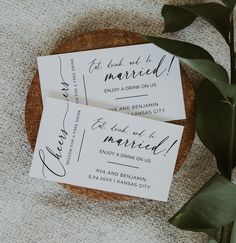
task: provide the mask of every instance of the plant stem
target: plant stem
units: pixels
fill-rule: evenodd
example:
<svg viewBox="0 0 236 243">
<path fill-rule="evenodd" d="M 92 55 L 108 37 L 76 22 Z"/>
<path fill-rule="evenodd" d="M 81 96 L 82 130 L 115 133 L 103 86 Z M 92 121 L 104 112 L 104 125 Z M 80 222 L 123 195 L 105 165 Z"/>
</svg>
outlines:
<svg viewBox="0 0 236 243">
<path fill-rule="evenodd" d="M 229 243 L 231 238 L 231 235 L 233 224 L 232 222 L 231 224 L 227 225 L 222 228 L 221 237 L 220 243 Z"/>
<path fill-rule="evenodd" d="M 236 104 L 229 104 L 230 106 L 230 114 L 229 121 L 230 119 L 229 129 L 230 127 L 229 134 L 230 139 L 229 144 L 228 165 L 228 170 L 226 175 L 225 176 L 227 179 L 231 181 L 232 177 L 233 159 L 233 152 L 234 146 L 235 140 L 234 142 L 235 126 L 235 106 Z M 234 27 L 233 10 L 230 14 L 230 31 L 229 35 L 230 41 L 229 39 L 230 50 L 230 54 L 231 74 L 231 79 L 230 83 L 232 84 L 236 84 L 236 74 L 235 59 L 236 57 L 234 51 Z M 223 227 L 222 228 L 220 242 L 223 243 L 229 243 L 230 241 L 233 224 L 233 221 L 232 223 Z"/>
<path fill-rule="evenodd" d="M 230 119 L 229 130 L 229 138 L 230 136 L 229 143 L 228 162 L 228 170 L 226 175 L 225 176 L 227 179 L 231 181 L 232 177 L 233 160 L 234 148 L 235 138 L 234 140 L 235 134 L 235 118 L 236 120 L 235 112 L 235 108 L 236 104 L 229 104 L 230 108 L 230 114 L 229 121 Z M 222 228 L 221 234 L 221 238 L 220 242 L 223 243 L 229 243 L 230 241 L 233 224 L 232 222 L 231 224 L 227 225 Z"/>
<path fill-rule="evenodd" d="M 230 34 L 229 38 L 230 38 L 229 42 L 230 46 L 230 53 L 231 69 L 231 84 L 236 84 L 235 65 L 235 61 L 234 44 L 234 26 L 233 11 L 232 12 L 230 15 Z"/>
<path fill-rule="evenodd" d="M 233 162 L 234 147 L 235 143 L 234 139 L 235 135 L 235 108 L 236 104 L 231 104 L 230 107 L 230 132 L 229 151 L 228 159 L 229 161 L 229 172 L 227 180 L 228 178 L 231 181 L 232 174 Z"/>
</svg>

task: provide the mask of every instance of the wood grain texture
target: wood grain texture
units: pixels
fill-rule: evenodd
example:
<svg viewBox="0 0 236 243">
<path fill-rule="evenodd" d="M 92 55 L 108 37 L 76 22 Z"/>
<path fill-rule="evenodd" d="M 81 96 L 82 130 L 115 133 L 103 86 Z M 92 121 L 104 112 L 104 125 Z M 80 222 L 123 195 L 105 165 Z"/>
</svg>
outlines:
<svg viewBox="0 0 236 243">
<path fill-rule="evenodd" d="M 129 45 L 147 43 L 144 39 L 136 33 L 118 30 L 96 30 L 98 31 L 88 32 L 71 39 L 67 40 L 51 54 L 56 54 L 70 52 L 104 48 Z M 195 133 L 195 95 L 193 89 L 183 68 L 181 68 L 182 81 L 186 113 L 187 119 L 183 120 L 175 121 L 171 123 L 179 124 L 184 126 L 184 130 L 175 168 L 175 172 L 180 169 L 181 166 L 184 162 L 191 148 Z M 28 137 L 32 150 L 34 150 L 39 126 L 43 107 L 42 106 L 42 100 L 38 72 L 34 77 L 28 93 L 25 110 L 25 123 Z M 73 192 L 89 198 L 100 200 L 112 200 L 116 201 L 121 200 L 130 200 L 134 198 L 130 196 L 107 192 L 70 185 L 61 184 L 67 189 Z"/>
</svg>

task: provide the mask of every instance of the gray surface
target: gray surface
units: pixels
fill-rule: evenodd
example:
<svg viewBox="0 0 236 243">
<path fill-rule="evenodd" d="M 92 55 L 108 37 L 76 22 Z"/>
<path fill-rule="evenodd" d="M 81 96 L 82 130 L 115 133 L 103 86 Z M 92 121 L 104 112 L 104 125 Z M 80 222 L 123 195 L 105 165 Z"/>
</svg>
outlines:
<svg viewBox="0 0 236 243">
<path fill-rule="evenodd" d="M 138 199 L 130 202 L 96 202 L 79 197 L 68 192 L 56 183 L 28 178 L 32 155 L 25 131 L 24 120 L 24 109 L 27 92 L 32 78 L 36 71 L 36 56 L 49 54 L 66 37 L 71 37 L 82 32 L 105 28 L 117 28 L 149 34 L 160 34 L 162 27 L 161 8 L 164 3 L 180 3 L 185 1 L 159 1 L 143 0 L 133 1 L 129 0 L 109 1 L 104 0 L 84 1 L 71 1 L 63 0 L 59 1 L 43 0 L 6 1 L 0 0 L 0 123 L 0 242 L 7 242 L 149 242 L 164 242 L 168 243 L 179 242 L 208 242 L 204 235 L 181 231 L 168 224 L 167 220 L 216 170 L 212 155 L 203 146 L 199 141 L 195 140 L 191 153 L 182 169 L 174 177 L 168 203 L 162 203 L 155 201 Z M 197 20 L 192 26 L 171 37 L 191 41 L 207 48 L 217 61 L 226 66 L 228 49 L 216 31 L 203 21 Z"/>
</svg>

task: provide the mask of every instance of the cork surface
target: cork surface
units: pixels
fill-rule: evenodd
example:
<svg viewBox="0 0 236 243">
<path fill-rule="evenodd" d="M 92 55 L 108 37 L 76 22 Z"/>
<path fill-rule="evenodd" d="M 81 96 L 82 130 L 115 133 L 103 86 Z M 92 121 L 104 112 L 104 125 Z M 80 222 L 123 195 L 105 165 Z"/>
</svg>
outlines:
<svg viewBox="0 0 236 243">
<path fill-rule="evenodd" d="M 55 50 L 52 54 L 56 54 L 70 52 L 104 48 L 111 47 L 128 45 L 145 43 L 145 40 L 136 33 L 117 30 L 96 30 L 98 31 L 88 32 L 80 35 L 75 38 L 66 40 L 62 45 Z M 179 152 L 176 163 L 175 172 L 180 169 L 181 166 L 184 162 L 191 148 L 195 133 L 195 95 L 187 76 L 183 68 L 181 68 L 182 82 L 187 119 L 173 122 L 184 126 L 184 130 Z M 28 94 L 25 109 L 25 121 L 27 134 L 32 150 L 34 150 L 36 140 L 41 116 L 43 107 L 42 106 L 42 100 L 38 73 L 34 76 Z M 75 186 L 65 184 L 61 184 L 67 189 L 73 192 L 89 198 L 100 200 L 112 200 L 116 201 L 133 199 L 134 197 L 113 193 L 107 192 Z"/>
</svg>

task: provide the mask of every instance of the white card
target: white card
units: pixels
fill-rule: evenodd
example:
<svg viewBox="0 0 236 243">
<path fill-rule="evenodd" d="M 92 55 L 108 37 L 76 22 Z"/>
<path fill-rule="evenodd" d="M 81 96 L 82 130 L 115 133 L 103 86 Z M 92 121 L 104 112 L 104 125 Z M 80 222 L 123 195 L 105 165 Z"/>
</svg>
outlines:
<svg viewBox="0 0 236 243">
<path fill-rule="evenodd" d="M 85 104 L 106 109 L 165 121 L 185 119 L 185 114 L 179 60 L 153 44 L 136 45 L 78 52 L 42 57 L 38 57 L 38 63 L 42 95 L 44 100 L 48 96 L 78 103 Z"/>
<path fill-rule="evenodd" d="M 176 125 L 115 112 L 105 110 L 88 106 L 51 98 L 47 98 L 45 103 L 37 140 L 31 169 L 30 176 L 63 183 L 76 185 L 80 186 L 156 200 L 167 201 L 170 186 L 183 130 L 183 126 Z"/>
</svg>

